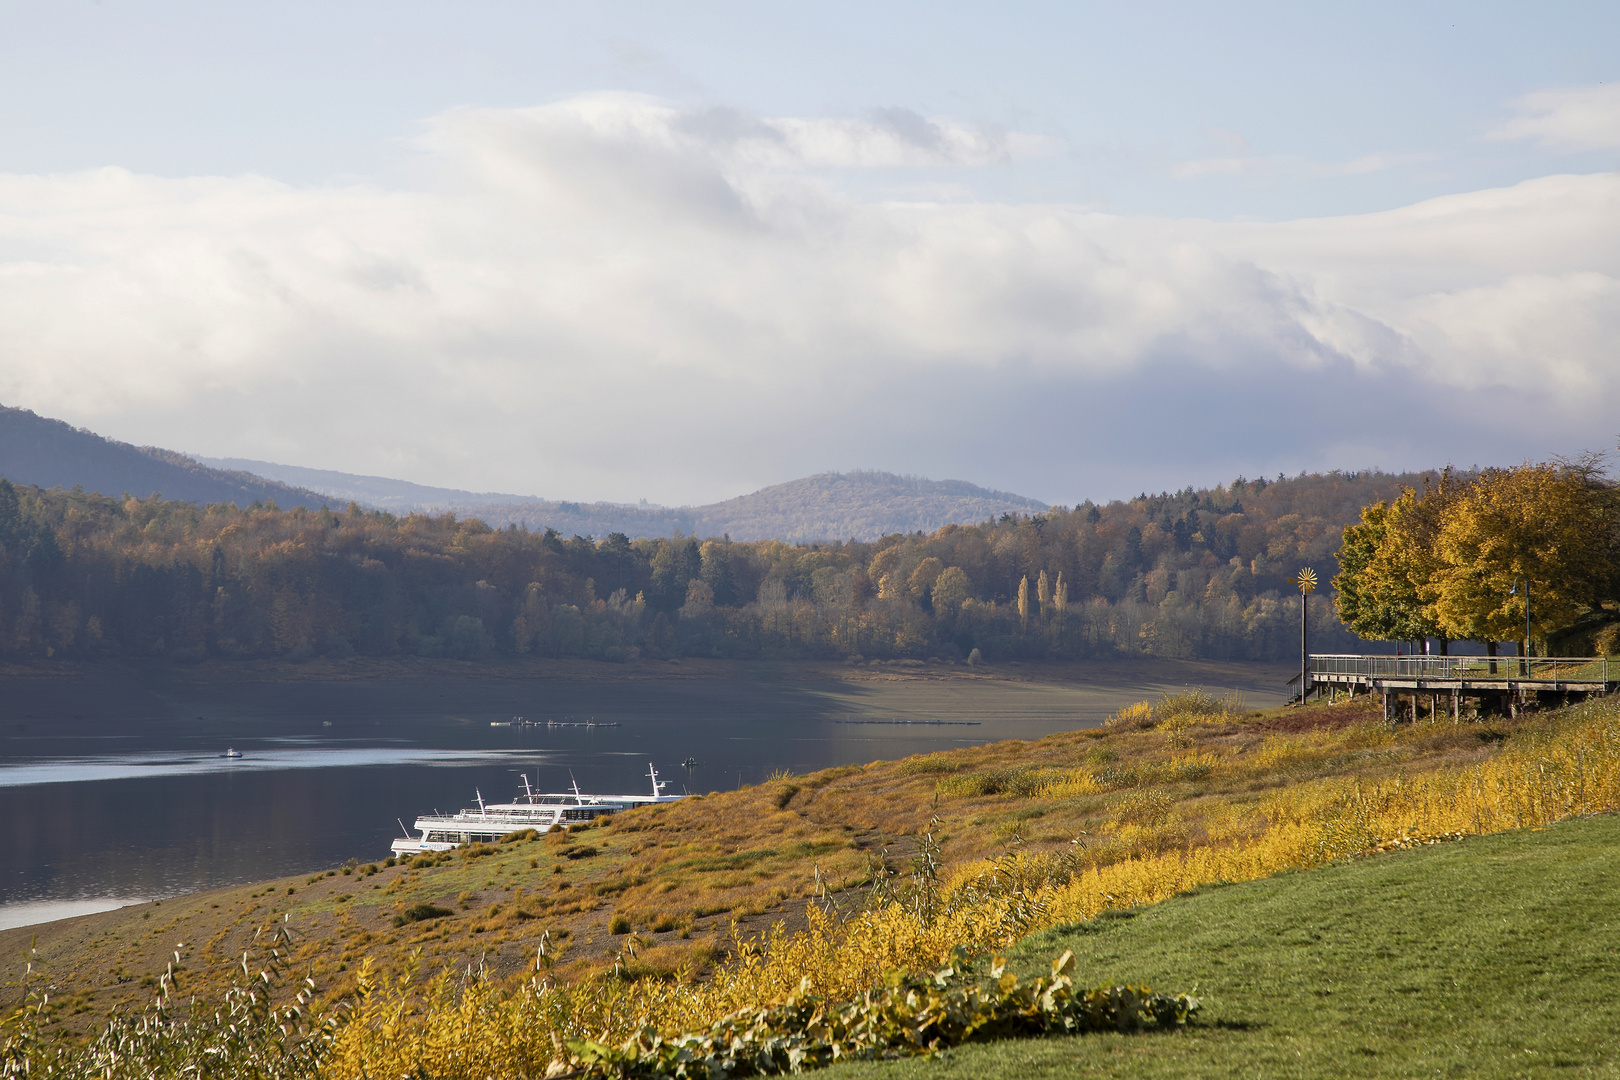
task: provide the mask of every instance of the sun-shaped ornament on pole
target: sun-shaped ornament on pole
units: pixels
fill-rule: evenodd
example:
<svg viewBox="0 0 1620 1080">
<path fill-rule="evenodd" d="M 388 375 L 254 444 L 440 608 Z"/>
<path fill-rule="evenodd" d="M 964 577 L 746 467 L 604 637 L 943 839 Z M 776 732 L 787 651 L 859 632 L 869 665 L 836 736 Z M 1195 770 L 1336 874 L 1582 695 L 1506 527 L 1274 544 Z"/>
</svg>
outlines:
<svg viewBox="0 0 1620 1080">
<path fill-rule="evenodd" d="M 1315 590 L 1317 582 L 1316 572 L 1310 567 L 1300 568 L 1295 577 L 1287 579 L 1300 590 L 1301 598 L 1301 662 L 1299 696 L 1300 704 L 1304 705 L 1308 686 L 1308 595 Z"/>
</svg>

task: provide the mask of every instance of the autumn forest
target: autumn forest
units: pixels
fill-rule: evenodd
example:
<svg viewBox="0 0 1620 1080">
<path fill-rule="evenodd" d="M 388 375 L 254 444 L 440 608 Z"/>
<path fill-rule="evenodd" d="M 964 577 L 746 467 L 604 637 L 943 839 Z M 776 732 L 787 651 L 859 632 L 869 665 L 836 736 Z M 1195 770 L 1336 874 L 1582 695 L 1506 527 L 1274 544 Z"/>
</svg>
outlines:
<svg viewBox="0 0 1620 1080">
<path fill-rule="evenodd" d="M 866 542 L 803 544 L 687 538 L 567 537 L 446 516 L 396 516 L 351 505 L 343 511 L 128 499 L 0 483 L 0 650 L 10 657 L 251 657 L 440 656 L 470 659 L 521 655 L 625 660 L 677 656 L 902 659 L 1079 658 L 1130 655 L 1281 660 L 1298 654 L 1299 598 L 1286 579 L 1307 565 L 1330 581 L 1345 532 L 1370 505 L 1397 503 L 1408 490 L 1438 490 L 1442 474 L 1334 473 L 1251 481 L 1072 507 Z M 1310 610 L 1315 649 L 1352 652 L 1367 647 L 1341 623 L 1332 603 L 1317 602 Z"/>
</svg>

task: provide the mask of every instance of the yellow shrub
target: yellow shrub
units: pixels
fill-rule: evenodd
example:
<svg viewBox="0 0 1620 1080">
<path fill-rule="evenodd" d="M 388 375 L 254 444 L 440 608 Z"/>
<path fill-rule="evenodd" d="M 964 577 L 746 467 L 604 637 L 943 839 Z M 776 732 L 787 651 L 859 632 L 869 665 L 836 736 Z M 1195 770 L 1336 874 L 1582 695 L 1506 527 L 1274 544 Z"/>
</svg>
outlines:
<svg viewBox="0 0 1620 1080">
<path fill-rule="evenodd" d="M 1139 724 L 1145 726 L 1152 721 L 1154 707 L 1152 703 L 1143 701 L 1123 707 L 1105 720 L 1104 727 L 1119 727 Z"/>
<path fill-rule="evenodd" d="M 1093 778 L 1092 774 L 1084 770 L 1076 770 L 1054 776 L 1043 784 L 1038 793 L 1040 797 L 1052 799 L 1066 799 L 1095 794 L 1102 790 Z"/>
</svg>

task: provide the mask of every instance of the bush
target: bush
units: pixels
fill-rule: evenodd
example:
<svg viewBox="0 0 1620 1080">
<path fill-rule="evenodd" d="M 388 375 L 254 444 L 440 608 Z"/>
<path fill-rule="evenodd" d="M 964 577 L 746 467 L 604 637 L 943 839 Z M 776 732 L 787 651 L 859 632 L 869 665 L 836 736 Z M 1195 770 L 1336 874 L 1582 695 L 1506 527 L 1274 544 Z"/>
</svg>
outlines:
<svg viewBox="0 0 1620 1080">
<path fill-rule="evenodd" d="M 1594 642 L 1594 654 L 1602 656 L 1613 656 L 1620 653 L 1620 621 L 1609 625 L 1598 633 Z"/>
<path fill-rule="evenodd" d="M 610 920 L 608 924 L 608 932 L 613 935 L 624 935 L 630 933 L 631 929 L 631 924 L 629 919 L 625 916 L 621 914 L 615 914 Z"/>
<path fill-rule="evenodd" d="M 1051 785 L 1065 778 L 1054 770 L 1019 766 L 1014 768 L 982 770 L 971 774 L 945 777 L 936 782 L 936 794 L 948 797 L 979 797 L 988 795 L 1005 794 L 1021 797 L 1033 797 L 1040 794 Z"/>
<path fill-rule="evenodd" d="M 957 772 L 962 768 L 961 764 L 938 754 L 908 758 L 900 762 L 895 769 L 897 773 L 904 776 Z"/>
<path fill-rule="evenodd" d="M 173 980 L 182 968 L 173 964 L 160 979 L 144 978 L 141 985 L 157 985 L 156 999 L 142 1015 L 116 1014 L 90 1041 L 76 1045 L 69 1039 L 48 1037 L 49 1003 L 32 981 L 24 979 L 23 1007 L 0 1023 L 0 1076 L 22 1080 L 33 1077 L 63 1080 L 150 1080 L 157 1077 L 191 1077 L 206 1080 L 310 1080 L 319 1075 L 346 1014 L 341 1009 L 325 1011 L 313 1002 L 313 983 L 298 980 L 288 956 L 292 942 L 284 928 L 271 936 L 268 955 L 230 965 L 236 974 L 232 985 L 218 1002 L 180 1001 Z"/>
<path fill-rule="evenodd" d="M 427 921 L 450 916 L 454 914 L 450 909 L 439 907 L 425 902 L 416 904 L 394 918 L 393 925 L 397 927 L 416 922 Z"/>
<path fill-rule="evenodd" d="M 1165 694 L 1162 701 L 1156 703 L 1145 701 L 1123 707 L 1105 721 L 1104 727 L 1141 729 L 1162 728 L 1178 746 L 1188 728 L 1195 724 L 1226 721 L 1243 715 L 1246 709 L 1242 695 L 1234 693 L 1223 699 L 1218 699 L 1201 688 L 1192 688 L 1176 694 Z"/>
<path fill-rule="evenodd" d="M 1149 788 L 1129 791 L 1115 801 L 1112 807 L 1114 821 L 1119 824 L 1132 823 L 1151 826 L 1161 824 L 1170 816 L 1173 801 L 1164 790 Z"/>
</svg>

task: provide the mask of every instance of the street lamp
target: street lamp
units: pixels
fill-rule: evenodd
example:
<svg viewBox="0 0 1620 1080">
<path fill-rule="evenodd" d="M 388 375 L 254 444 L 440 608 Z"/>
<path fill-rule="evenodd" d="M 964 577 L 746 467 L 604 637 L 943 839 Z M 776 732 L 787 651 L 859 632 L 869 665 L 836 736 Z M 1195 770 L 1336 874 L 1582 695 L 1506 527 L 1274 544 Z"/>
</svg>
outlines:
<svg viewBox="0 0 1620 1080">
<path fill-rule="evenodd" d="M 1299 588 L 1301 595 L 1301 662 L 1300 685 L 1300 705 L 1305 705 L 1308 673 L 1308 644 L 1307 629 L 1308 595 L 1316 588 L 1317 576 L 1313 569 L 1307 567 L 1299 570 L 1296 576 L 1287 580 Z"/>
<path fill-rule="evenodd" d="M 1530 615 L 1531 615 L 1529 586 L 1527 577 L 1516 577 L 1508 596 L 1522 595 L 1524 599 L 1525 620 L 1524 639 L 1525 674 L 1528 674 L 1528 660 L 1531 651 L 1530 640 Z"/>
</svg>

